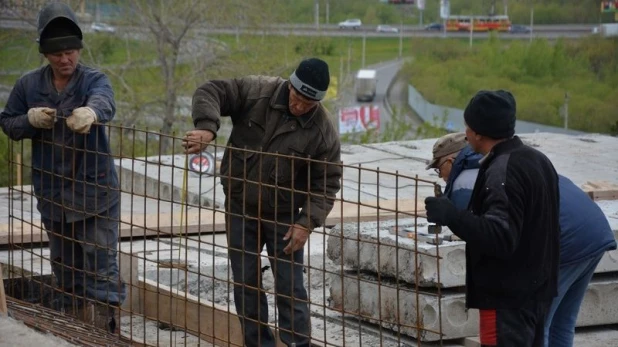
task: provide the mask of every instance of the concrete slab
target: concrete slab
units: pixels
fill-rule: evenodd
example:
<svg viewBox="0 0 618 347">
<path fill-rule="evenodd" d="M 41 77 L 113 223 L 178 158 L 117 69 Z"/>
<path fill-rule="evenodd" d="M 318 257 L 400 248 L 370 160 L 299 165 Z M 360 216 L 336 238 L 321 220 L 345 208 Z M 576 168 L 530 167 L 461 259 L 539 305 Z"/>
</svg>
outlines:
<svg viewBox="0 0 618 347">
<path fill-rule="evenodd" d="M 460 241 L 453 242 L 445 241 L 439 246 L 429 244 L 425 241 L 417 242 L 413 239 L 393 233 L 394 228 L 414 231 L 415 221 L 411 219 L 399 219 L 380 222 L 350 223 L 343 224 L 343 231 L 340 224 L 331 229 L 327 245 L 327 256 L 335 263 L 374 273 L 378 273 L 382 276 L 397 278 L 403 281 L 425 287 L 453 287 L 465 285 L 465 243 Z M 416 222 L 417 233 L 428 233 L 426 219 L 419 218 Z M 449 229 L 443 226 L 442 237 L 453 234 Z"/>
<path fill-rule="evenodd" d="M 417 243 L 412 239 L 393 235 L 392 230 L 397 226 L 401 229 L 413 230 L 415 223 L 414 219 L 397 219 L 387 221 L 377 222 L 343 223 L 332 228 L 327 244 L 327 256 L 335 263 L 358 269 L 396 278 L 425 287 L 441 286 L 447 288 L 452 287 L 465 286 L 465 242 L 445 242 L 439 246 L 431 245 L 426 242 Z M 618 272 L 618 249 L 605 253 L 595 272 L 599 273 Z M 598 201 L 599 205 L 606 215 L 618 239 L 618 201 Z M 427 221 L 423 218 L 417 218 L 416 223 L 418 233 L 427 233 Z M 443 227 L 442 236 L 453 235 L 447 227 Z M 441 258 L 438 262 L 438 251 Z"/>
<path fill-rule="evenodd" d="M 378 324 L 380 321 L 382 326 L 425 341 L 438 341 L 440 336 L 435 333 L 441 331 L 444 339 L 454 339 L 478 335 L 478 310 L 465 310 L 465 292 L 457 293 L 450 290 L 442 291 L 440 301 L 437 292 L 419 291 L 409 284 L 390 280 L 382 280 L 379 284 L 375 276 L 351 271 L 346 273 L 335 273 L 330 275 L 330 289 L 334 307 L 340 309 L 349 314 L 355 314 L 365 321 Z M 587 290 L 576 323 L 578 327 L 618 324 L 618 303 L 615 299 L 618 292 L 618 274 L 611 277 L 594 278 Z M 418 331 L 417 325 L 421 326 L 427 331 Z"/>
<path fill-rule="evenodd" d="M 346 273 L 330 274 L 330 292 L 334 307 L 350 315 L 357 315 L 366 321 L 370 322 L 423 341 L 439 341 L 441 332 L 444 340 L 460 338 L 478 334 L 478 312 L 472 310 L 466 311 L 464 294 L 452 294 L 440 293 L 444 296 L 439 300 L 437 292 L 428 292 L 420 293 L 407 283 L 383 279 L 379 284 L 374 276 L 361 274 L 351 271 Z"/>
</svg>

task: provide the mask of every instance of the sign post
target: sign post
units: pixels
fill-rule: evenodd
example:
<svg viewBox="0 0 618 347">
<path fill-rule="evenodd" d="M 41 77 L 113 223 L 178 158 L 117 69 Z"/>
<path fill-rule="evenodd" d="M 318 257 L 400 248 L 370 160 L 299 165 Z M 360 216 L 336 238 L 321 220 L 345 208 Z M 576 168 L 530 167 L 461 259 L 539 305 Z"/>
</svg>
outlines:
<svg viewBox="0 0 618 347">
<path fill-rule="evenodd" d="M 441 0 L 440 3 L 440 17 L 443 21 L 443 33 L 444 37 L 446 37 L 447 27 L 447 20 L 450 15 L 450 4 L 449 0 Z"/>
</svg>

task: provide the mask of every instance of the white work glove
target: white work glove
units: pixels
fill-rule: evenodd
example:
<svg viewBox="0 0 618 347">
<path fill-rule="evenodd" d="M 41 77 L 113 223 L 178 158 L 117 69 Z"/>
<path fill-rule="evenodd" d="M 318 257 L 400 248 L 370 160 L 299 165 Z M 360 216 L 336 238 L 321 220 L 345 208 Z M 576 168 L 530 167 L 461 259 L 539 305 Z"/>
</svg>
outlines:
<svg viewBox="0 0 618 347">
<path fill-rule="evenodd" d="M 97 120 L 95 111 L 89 107 L 81 107 L 73 110 L 72 114 L 66 119 L 66 123 L 69 128 L 74 132 L 82 134 L 86 134 L 89 133 L 91 125 Z"/>
<path fill-rule="evenodd" d="M 28 120 L 33 127 L 37 128 L 46 129 L 52 129 L 56 120 L 56 110 L 51 108 L 45 107 L 38 107 L 29 109 L 27 114 Z"/>
</svg>

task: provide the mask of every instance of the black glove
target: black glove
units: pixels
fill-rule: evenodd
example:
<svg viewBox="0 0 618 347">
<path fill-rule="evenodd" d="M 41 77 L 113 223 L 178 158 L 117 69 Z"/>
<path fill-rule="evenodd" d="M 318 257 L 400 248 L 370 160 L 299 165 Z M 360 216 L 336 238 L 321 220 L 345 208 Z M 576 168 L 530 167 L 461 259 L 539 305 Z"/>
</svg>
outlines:
<svg viewBox="0 0 618 347">
<path fill-rule="evenodd" d="M 442 225 L 448 225 L 456 219 L 458 211 L 454 204 L 446 197 L 427 197 L 425 200 L 425 205 L 427 217 L 428 222 L 437 224 Z"/>
</svg>

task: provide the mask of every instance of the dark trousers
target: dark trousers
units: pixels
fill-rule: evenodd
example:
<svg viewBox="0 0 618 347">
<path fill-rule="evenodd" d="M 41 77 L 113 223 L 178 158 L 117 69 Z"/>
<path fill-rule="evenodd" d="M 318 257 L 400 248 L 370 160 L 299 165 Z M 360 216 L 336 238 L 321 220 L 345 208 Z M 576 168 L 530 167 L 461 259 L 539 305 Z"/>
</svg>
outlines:
<svg viewBox="0 0 618 347">
<path fill-rule="evenodd" d="M 236 309 L 243 329 L 245 345 L 269 347 L 277 344 L 271 330 L 268 326 L 268 305 L 267 298 L 263 290 L 261 281 L 260 254 L 265 244 L 275 279 L 275 301 L 278 312 L 279 336 L 282 341 L 289 346 L 294 343 L 298 346 L 309 346 L 311 328 L 306 289 L 303 280 L 303 258 L 304 250 L 299 250 L 288 256 L 282 251 L 289 242 L 282 240 L 293 221 L 292 216 L 284 215 L 263 217 L 271 221 L 253 219 L 230 215 L 227 219 L 229 254 L 234 280 L 234 297 Z M 241 214 L 239 209 L 232 209 L 228 212 Z"/>
<path fill-rule="evenodd" d="M 545 318 L 550 304 L 545 302 L 529 301 L 523 307 L 515 309 L 501 309 L 489 310 L 483 309 L 479 311 L 480 315 L 480 334 L 481 346 L 485 347 L 543 347 L 544 343 L 544 330 Z"/>
<path fill-rule="evenodd" d="M 57 222 L 46 219 L 41 220 L 48 233 L 50 253 L 51 266 L 59 286 L 64 292 L 61 296 L 55 299 L 54 304 L 59 309 L 80 305 L 84 299 L 94 300 L 102 304 L 108 304 L 114 306 L 120 306 L 126 298 L 126 289 L 120 278 L 117 257 L 119 222 L 119 203 L 99 215 L 71 223 L 67 223 L 63 221 Z"/>
</svg>

